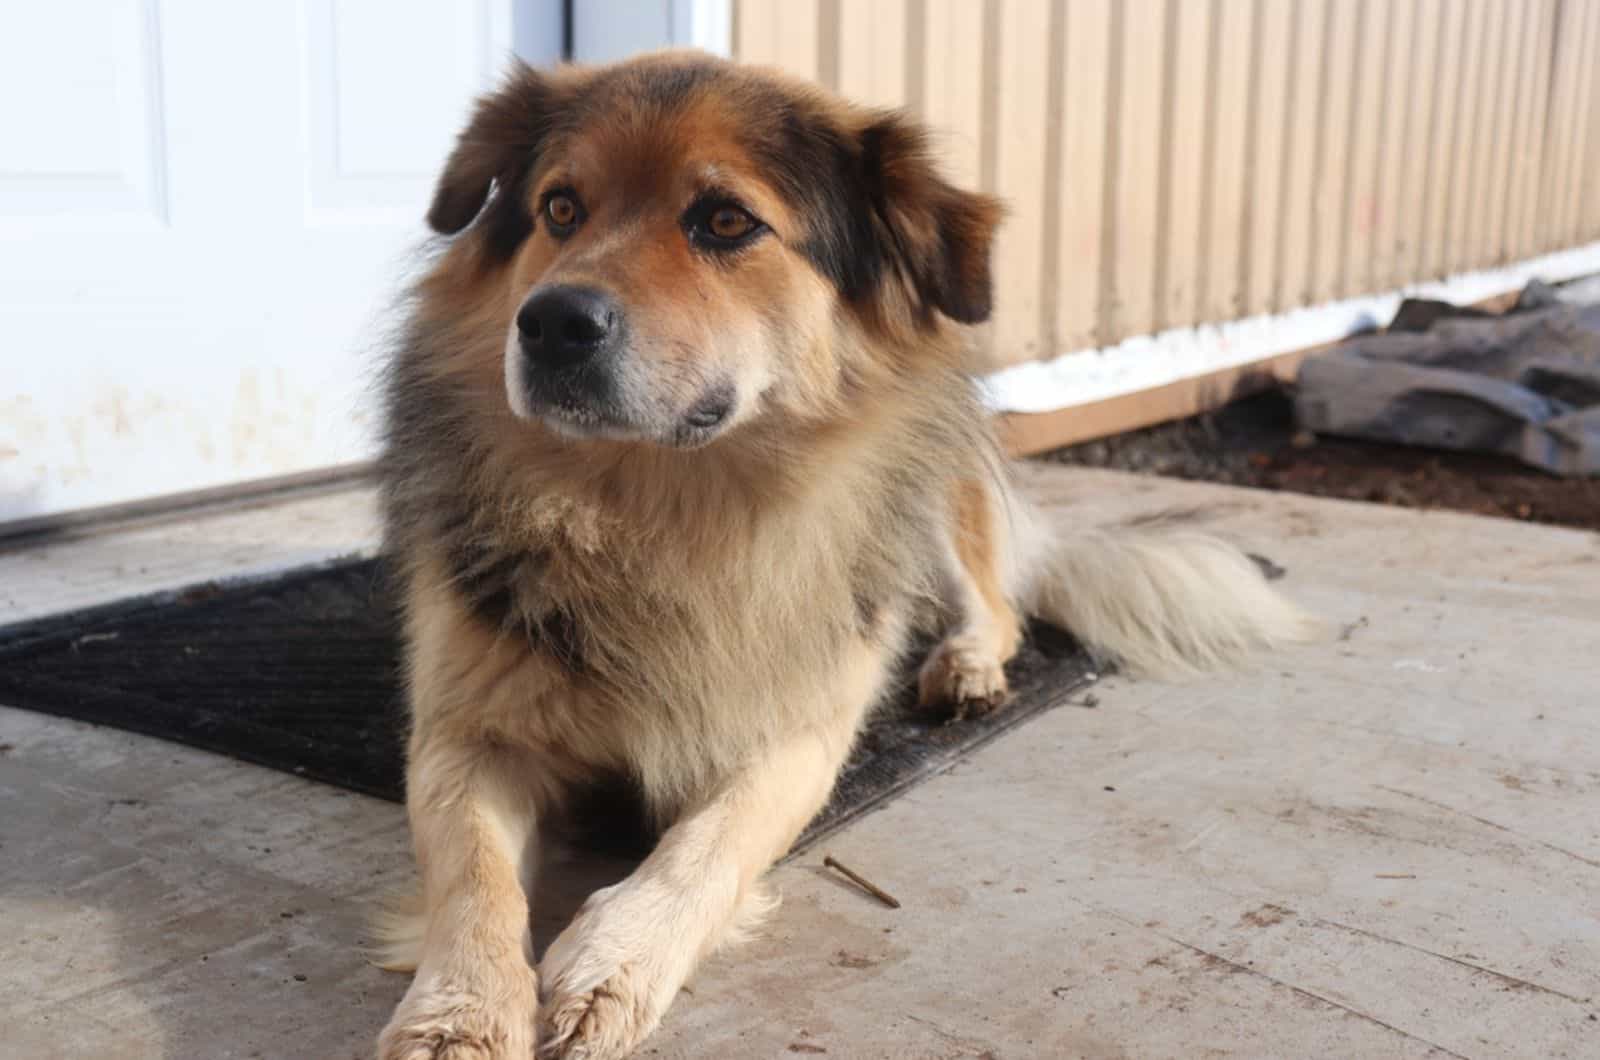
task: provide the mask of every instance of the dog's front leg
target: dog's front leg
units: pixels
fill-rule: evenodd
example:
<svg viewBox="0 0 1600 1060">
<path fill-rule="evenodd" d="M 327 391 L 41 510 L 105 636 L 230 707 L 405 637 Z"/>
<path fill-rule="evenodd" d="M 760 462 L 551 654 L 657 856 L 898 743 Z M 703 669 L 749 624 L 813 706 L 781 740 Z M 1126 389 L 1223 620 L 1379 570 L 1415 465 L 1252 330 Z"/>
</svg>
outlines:
<svg viewBox="0 0 1600 1060">
<path fill-rule="evenodd" d="M 765 907 L 759 877 L 782 855 L 825 802 L 877 686 L 878 675 L 839 696 L 844 709 L 832 709 L 811 729 L 791 736 L 758 755 L 701 805 L 690 810 L 664 834 L 656 849 L 626 881 L 595 893 L 546 953 L 539 972 L 543 989 L 541 1056 L 577 1060 L 614 1060 L 627 1055 L 652 1031 L 696 965 L 748 915 Z"/>
<path fill-rule="evenodd" d="M 423 887 L 425 926 L 420 960 L 413 983 L 380 1039 L 379 1060 L 529 1060 L 536 1044 L 537 988 L 531 961 L 528 900 L 523 885 L 530 880 L 536 813 L 533 789 L 505 749 L 430 731 L 424 720 L 413 737 L 407 779 L 407 804 Z"/>
</svg>

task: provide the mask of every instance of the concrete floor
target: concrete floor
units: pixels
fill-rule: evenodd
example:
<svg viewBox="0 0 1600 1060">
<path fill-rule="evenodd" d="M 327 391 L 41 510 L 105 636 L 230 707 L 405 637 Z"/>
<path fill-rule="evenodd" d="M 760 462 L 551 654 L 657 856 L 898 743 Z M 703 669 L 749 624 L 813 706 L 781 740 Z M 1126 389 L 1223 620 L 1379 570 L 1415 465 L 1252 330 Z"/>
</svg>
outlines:
<svg viewBox="0 0 1600 1060">
<path fill-rule="evenodd" d="M 785 902 L 763 938 L 710 962 L 643 1053 L 670 1058 L 737 1057 L 1600 1057 L 1600 536 L 1584 533 L 1061 468 L 1029 468 L 1030 488 L 1079 520 L 1182 507 L 1288 568 L 1287 588 L 1344 628 L 1340 639 L 1270 658 L 1258 672 L 1178 686 L 1107 679 L 1092 710 L 1069 704 L 1029 722 L 777 870 Z M 0 1053 L 7 1057 L 362 1057 L 405 982 L 361 962 L 362 915 L 373 896 L 407 878 L 404 826 L 397 807 L 139 737 L 0 708 Z M 35 613 L 71 590 L 73 603 L 277 561 L 371 547 L 365 496 L 329 496 L 296 510 L 305 534 L 273 531 L 280 509 L 185 523 L 182 563 L 154 530 L 100 536 L 58 549 L 50 562 L 0 555 L 9 614 Z M 829 851 L 897 895 L 904 907 L 889 911 L 819 868 Z M 558 921 L 602 865 L 562 869 L 541 921 Z"/>
</svg>

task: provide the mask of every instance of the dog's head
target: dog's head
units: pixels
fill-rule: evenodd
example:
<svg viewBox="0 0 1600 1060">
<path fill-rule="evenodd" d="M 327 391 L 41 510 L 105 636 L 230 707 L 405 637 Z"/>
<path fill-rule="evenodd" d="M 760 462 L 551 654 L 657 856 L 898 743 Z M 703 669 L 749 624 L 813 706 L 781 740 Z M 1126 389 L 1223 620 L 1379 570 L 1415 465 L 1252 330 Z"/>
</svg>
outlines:
<svg viewBox="0 0 1600 1060">
<path fill-rule="evenodd" d="M 693 448 L 775 409 L 796 416 L 823 416 L 887 348 L 908 353 L 944 319 L 983 321 L 991 312 L 990 241 L 1001 211 L 994 199 L 957 190 L 936 174 L 919 129 L 899 114 L 855 108 L 792 80 L 690 53 L 666 53 L 607 67 L 539 73 L 520 65 L 498 91 L 482 99 L 443 171 L 427 218 L 435 230 L 474 241 L 474 260 L 486 282 L 504 283 L 504 384 L 512 412 L 575 438 L 609 438 Z"/>
</svg>

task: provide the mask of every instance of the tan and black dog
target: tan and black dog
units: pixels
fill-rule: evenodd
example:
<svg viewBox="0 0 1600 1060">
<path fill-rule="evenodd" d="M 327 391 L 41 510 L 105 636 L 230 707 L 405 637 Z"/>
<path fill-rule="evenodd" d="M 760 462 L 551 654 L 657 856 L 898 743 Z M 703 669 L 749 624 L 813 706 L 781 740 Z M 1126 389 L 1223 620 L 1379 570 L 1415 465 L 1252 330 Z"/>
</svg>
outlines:
<svg viewBox="0 0 1600 1060">
<path fill-rule="evenodd" d="M 962 328 L 991 314 L 990 246 L 1002 207 L 940 178 L 919 129 L 904 115 L 855 107 L 793 79 L 695 54 L 669 53 L 600 68 L 518 69 L 479 105 L 443 171 L 427 220 L 446 240 L 412 294 L 409 322 L 390 365 L 383 478 L 388 544 L 404 579 L 411 717 L 406 799 L 423 887 L 415 912 L 388 925 L 391 961 L 417 975 L 380 1041 L 381 1058 L 624 1057 L 654 1028 L 697 963 L 768 905 L 760 880 L 823 804 L 856 736 L 918 629 L 944 638 L 920 668 L 922 699 L 963 713 L 999 705 L 1025 613 L 1042 614 L 1133 669 L 1170 674 L 1227 665 L 1252 649 L 1308 635 L 1312 621 L 1270 590 L 1246 557 L 1207 537 L 1132 532 L 1050 535 L 1012 495 L 964 361 Z M 662 832 L 653 851 L 626 881 L 596 893 L 533 968 L 529 904 L 538 836 L 587 782 L 616 774 L 630 779 Z"/>
</svg>

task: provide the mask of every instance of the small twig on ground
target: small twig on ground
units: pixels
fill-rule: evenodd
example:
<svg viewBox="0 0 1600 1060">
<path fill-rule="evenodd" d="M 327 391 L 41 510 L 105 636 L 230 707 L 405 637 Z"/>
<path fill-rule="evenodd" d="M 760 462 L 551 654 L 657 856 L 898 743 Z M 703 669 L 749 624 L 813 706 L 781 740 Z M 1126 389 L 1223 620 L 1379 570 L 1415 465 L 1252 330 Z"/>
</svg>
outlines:
<svg viewBox="0 0 1600 1060">
<path fill-rule="evenodd" d="M 119 638 L 121 632 L 103 632 L 95 633 L 91 632 L 80 635 L 71 642 L 71 647 L 74 652 L 78 651 L 82 646 L 93 643 L 115 640 Z"/>
<path fill-rule="evenodd" d="M 901 903 L 895 898 L 874 884 L 839 862 L 830 855 L 826 855 L 823 860 L 824 865 L 835 870 L 881 901 L 890 908 L 897 909 L 901 907 Z"/>
<path fill-rule="evenodd" d="M 1414 874 L 1380 873 L 1373 878 L 1380 879 L 1400 880 L 1405 879 L 1415 879 L 1418 877 Z"/>
</svg>

